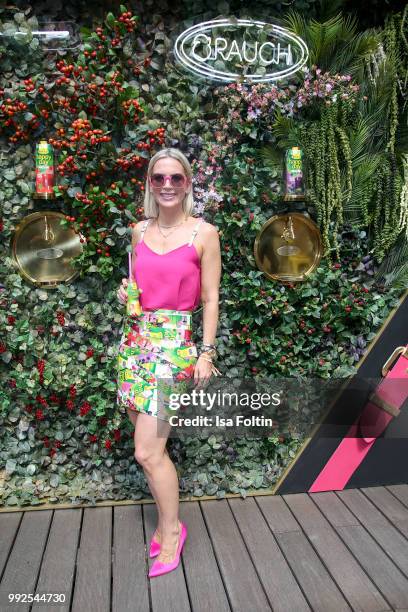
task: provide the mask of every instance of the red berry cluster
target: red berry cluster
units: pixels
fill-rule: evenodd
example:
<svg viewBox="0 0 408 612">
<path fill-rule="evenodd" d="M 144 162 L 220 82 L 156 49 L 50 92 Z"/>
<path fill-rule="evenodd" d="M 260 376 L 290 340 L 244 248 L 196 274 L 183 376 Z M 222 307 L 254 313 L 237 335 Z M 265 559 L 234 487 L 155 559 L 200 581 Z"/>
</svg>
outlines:
<svg viewBox="0 0 408 612">
<path fill-rule="evenodd" d="M 44 374 L 45 362 L 43 359 L 39 359 L 41 360 L 38 360 L 37 367 L 39 374 L 39 381 L 42 386 L 44 379 Z"/>
<path fill-rule="evenodd" d="M 120 157 L 116 159 L 116 163 L 123 171 L 127 171 L 132 168 L 141 168 L 143 164 L 148 161 L 138 155 L 134 155 L 129 158 Z"/>
<path fill-rule="evenodd" d="M 27 104 L 21 101 L 14 101 L 10 98 L 7 98 L 0 108 L 0 112 L 6 116 L 10 118 L 23 111 L 27 110 Z M 6 120 L 5 125 L 10 125 Z"/>
<path fill-rule="evenodd" d="M 16 320 L 14 316 L 10 315 L 8 315 L 7 320 L 9 325 L 13 326 L 15 322 L 15 320 Z"/>
<path fill-rule="evenodd" d="M 67 64 L 64 60 L 59 60 L 56 64 L 58 70 L 64 74 L 65 75 L 71 76 L 72 74 L 75 76 L 79 76 L 83 71 L 83 67 L 80 65 Z"/>
<path fill-rule="evenodd" d="M 66 325 L 65 324 L 65 316 L 63 312 L 61 311 L 57 311 L 56 315 L 59 323 L 62 326 Z"/>
<path fill-rule="evenodd" d="M 117 20 L 125 25 L 128 32 L 132 32 L 135 28 L 135 19 L 132 20 L 132 14 L 130 11 L 123 13 L 122 14 Z"/>
<path fill-rule="evenodd" d="M 102 226 L 106 224 L 107 207 L 115 203 L 115 199 L 112 195 L 108 196 L 105 191 L 98 193 L 77 193 L 75 198 L 84 205 L 80 211 L 80 215 L 78 219 L 72 216 L 66 215 L 65 219 L 72 223 L 77 222 L 80 230 L 84 230 L 88 224 L 92 227 Z M 107 232 L 101 232 L 97 234 L 101 240 L 107 237 Z M 92 243 L 96 246 L 102 244 L 99 240 L 94 238 Z M 80 242 L 88 242 L 89 238 L 85 236 Z M 118 204 L 118 208 L 123 209 L 124 204 Z M 106 251 L 109 252 L 109 248 L 106 244 Z M 97 250 L 98 254 L 102 251 Z"/>
<path fill-rule="evenodd" d="M 57 166 L 57 170 L 62 177 L 66 174 L 73 174 L 73 173 L 78 171 L 79 167 L 75 164 L 74 156 L 70 155 L 65 158 L 65 159 L 62 163 Z"/>
<path fill-rule="evenodd" d="M 32 78 L 29 78 L 24 80 L 25 90 L 26 92 L 30 92 L 34 90 L 35 88 L 34 82 L 33 82 Z"/>
<path fill-rule="evenodd" d="M 102 27 L 97 27 L 95 31 L 98 37 L 103 41 L 105 41 L 107 39 L 106 35 L 104 35 Z"/>
<path fill-rule="evenodd" d="M 45 91 L 45 87 L 43 86 L 39 86 L 38 88 L 38 92 L 43 95 L 44 100 L 47 100 L 47 102 L 50 98 L 49 94 Z"/>
<path fill-rule="evenodd" d="M 15 143 L 19 140 L 29 141 L 30 133 L 33 129 L 37 129 L 40 124 L 38 120 L 38 116 L 34 113 L 30 113 L 29 118 L 26 119 L 25 114 L 28 109 L 28 104 L 22 100 L 14 100 L 8 97 L 0 106 L 0 127 L 11 127 L 13 130 L 13 134 L 9 137 L 9 141 Z M 25 122 L 25 126 L 21 125 L 17 120 Z"/>
<path fill-rule="evenodd" d="M 123 116 L 123 120 L 125 125 L 132 116 L 134 124 L 139 122 L 139 115 L 143 114 L 144 110 L 141 106 L 137 99 L 131 99 L 123 101 L 121 104 Z"/>
<path fill-rule="evenodd" d="M 90 434 L 89 437 L 89 441 L 92 443 L 96 442 L 98 438 L 97 437 L 95 434 Z"/>
<path fill-rule="evenodd" d="M 85 401 L 81 404 L 80 409 L 80 416 L 85 416 L 92 408 L 89 402 L 87 401 Z"/>
<path fill-rule="evenodd" d="M 165 134 L 165 128 L 158 128 L 155 130 L 150 130 L 146 133 L 149 137 L 149 141 L 151 145 L 155 144 L 156 143 L 160 145 L 164 144 Z"/>
<path fill-rule="evenodd" d="M 45 398 L 38 394 L 35 399 L 36 399 L 37 403 L 38 403 L 44 407 L 47 407 L 48 405 L 47 400 Z"/>
<path fill-rule="evenodd" d="M 245 325 L 240 329 L 242 330 L 236 330 L 232 332 L 232 335 L 236 336 L 238 339 L 244 343 L 251 344 L 252 340 L 249 335 L 249 329 L 247 325 Z"/>
</svg>

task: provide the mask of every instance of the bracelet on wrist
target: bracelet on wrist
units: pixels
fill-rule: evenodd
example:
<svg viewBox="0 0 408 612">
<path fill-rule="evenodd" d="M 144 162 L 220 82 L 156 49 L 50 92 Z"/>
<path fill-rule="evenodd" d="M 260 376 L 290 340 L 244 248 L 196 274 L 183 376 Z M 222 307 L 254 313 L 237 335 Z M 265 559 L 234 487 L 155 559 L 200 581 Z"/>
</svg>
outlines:
<svg viewBox="0 0 408 612">
<path fill-rule="evenodd" d="M 214 359 L 216 359 L 217 355 L 217 353 L 215 349 L 211 348 L 212 349 L 205 349 L 200 351 L 199 356 L 203 355 L 211 360 Z"/>
</svg>

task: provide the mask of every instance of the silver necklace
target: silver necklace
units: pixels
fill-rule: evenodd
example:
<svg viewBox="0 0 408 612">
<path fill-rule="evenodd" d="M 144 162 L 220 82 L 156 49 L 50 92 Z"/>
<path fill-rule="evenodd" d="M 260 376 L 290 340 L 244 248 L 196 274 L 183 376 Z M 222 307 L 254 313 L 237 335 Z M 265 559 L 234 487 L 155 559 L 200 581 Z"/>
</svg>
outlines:
<svg viewBox="0 0 408 612">
<path fill-rule="evenodd" d="M 182 222 L 176 225 L 169 225 L 171 226 L 165 225 L 161 225 L 157 222 L 159 226 L 159 227 L 164 228 L 168 228 L 177 227 L 182 224 L 185 220 L 185 218 Z"/>
<path fill-rule="evenodd" d="M 170 233 L 165 234 L 161 231 L 161 227 L 167 227 L 165 226 L 160 226 L 160 225 L 157 220 L 157 226 L 159 230 L 159 232 L 163 237 L 163 238 L 167 239 L 170 235 L 176 231 L 176 229 L 185 223 L 186 219 L 184 219 L 184 221 L 174 226 L 167 226 L 169 227 L 173 227 L 172 231 L 168 232 Z"/>
</svg>

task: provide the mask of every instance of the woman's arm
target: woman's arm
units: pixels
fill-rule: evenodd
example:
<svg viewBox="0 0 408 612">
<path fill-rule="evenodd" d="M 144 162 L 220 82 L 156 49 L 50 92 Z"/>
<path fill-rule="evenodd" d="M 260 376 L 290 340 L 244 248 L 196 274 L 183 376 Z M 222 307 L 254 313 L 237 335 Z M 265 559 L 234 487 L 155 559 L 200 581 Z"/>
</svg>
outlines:
<svg viewBox="0 0 408 612">
<path fill-rule="evenodd" d="M 201 259 L 201 299 L 203 306 L 203 344 L 214 344 L 217 331 L 219 311 L 219 289 L 221 273 L 221 257 L 219 236 L 216 228 L 212 225 L 207 223 L 202 237 L 203 241 L 203 253 Z"/>
<path fill-rule="evenodd" d="M 219 238 L 216 228 L 210 224 L 206 223 L 202 233 L 203 251 L 201 259 L 201 299 L 203 306 L 203 344 L 214 344 L 218 325 L 219 307 L 219 289 L 221 273 L 221 258 Z M 212 372 L 212 363 L 205 354 L 198 357 L 194 372 L 194 380 L 197 387 L 204 387 L 209 380 Z"/>
<path fill-rule="evenodd" d="M 136 243 L 140 240 L 141 230 L 142 225 L 144 221 L 137 222 L 132 228 L 132 257 L 134 258 L 136 257 L 135 252 L 135 247 Z M 120 286 L 117 292 L 118 298 L 121 304 L 126 304 L 127 300 L 127 292 L 128 278 L 123 278 Z"/>
</svg>

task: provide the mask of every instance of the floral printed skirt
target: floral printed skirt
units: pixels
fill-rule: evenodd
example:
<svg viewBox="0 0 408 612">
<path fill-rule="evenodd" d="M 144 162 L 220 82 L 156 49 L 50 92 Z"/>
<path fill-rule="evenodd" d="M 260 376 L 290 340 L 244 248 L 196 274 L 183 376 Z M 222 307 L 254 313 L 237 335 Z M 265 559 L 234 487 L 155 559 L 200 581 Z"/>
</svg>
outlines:
<svg viewBox="0 0 408 612">
<path fill-rule="evenodd" d="M 126 408 L 154 416 L 166 420 L 175 412 L 169 409 L 168 402 L 171 393 L 183 393 L 192 388 L 194 370 L 197 357 L 197 349 L 191 338 L 192 311 L 182 311 L 163 309 L 152 311 L 144 311 L 138 316 L 127 316 L 119 348 L 117 360 L 117 404 L 121 412 L 126 413 Z"/>
</svg>

